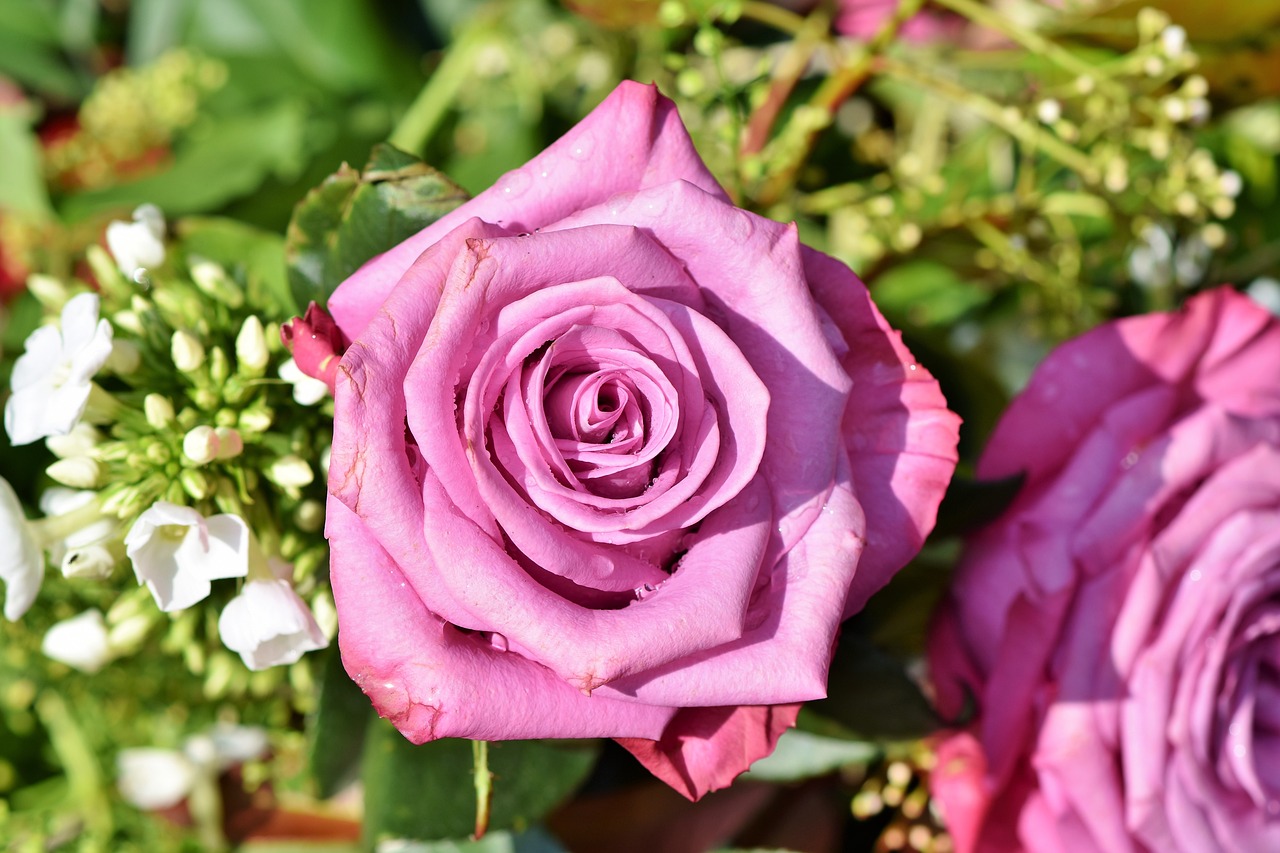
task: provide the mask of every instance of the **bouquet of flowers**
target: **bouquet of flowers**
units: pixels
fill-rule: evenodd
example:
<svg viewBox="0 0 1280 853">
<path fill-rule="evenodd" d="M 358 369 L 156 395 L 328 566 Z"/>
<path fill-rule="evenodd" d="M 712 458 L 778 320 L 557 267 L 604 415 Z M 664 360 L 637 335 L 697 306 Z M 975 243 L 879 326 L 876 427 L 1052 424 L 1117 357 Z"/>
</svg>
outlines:
<svg viewBox="0 0 1280 853">
<path fill-rule="evenodd" d="M 1280 785 L 1269 766 L 1277 727 L 1276 589 L 1280 587 L 1280 286 L 1273 281 L 1278 112 L 1246 70 L 1275 46 L 1240 42 L 1269 2 L 1209 23 L 1172 1 L 1161 10 L 1108 2 L 835 2 L 496 0 L 403 8 L 238 4 L 234 26 L 195 0 L 175 19 L 142 2 L 51 12 L 38 0 L 22 0 L 0 30 L 28 59 L 1 60 L 0 145 L 17 165 L 0 198 L 5 440 L 0 452 L 0 572 L 5 620 L 0 662 L 0 834 L 13 849 L 261 850 L 1267 850 L 1280 843 Z"/>
</svg>

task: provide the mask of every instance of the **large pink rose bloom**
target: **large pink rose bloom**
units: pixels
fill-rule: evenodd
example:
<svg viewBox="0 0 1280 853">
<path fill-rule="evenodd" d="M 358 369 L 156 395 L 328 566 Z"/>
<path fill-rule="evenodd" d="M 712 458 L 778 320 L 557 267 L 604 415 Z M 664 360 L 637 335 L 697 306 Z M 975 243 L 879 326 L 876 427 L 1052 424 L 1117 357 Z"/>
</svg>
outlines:
<svg viewBox="0 0 1280 853">
<path fill-rule="evenodd" d="M 970 727 L 943 741 L 933 790 L 961 851 L 1280 851 L 1280 322 L 1242 295 L 1225 288 L 1194 298 L 1181 313 L 1143 316 L 1112 323 L 1063 346 L 1049 357 L 1000 423 L 978 470 L 987 479 L 1026 473 L 1025 485 L 1011 508 L 971 542 L 931 641 L 931 665 L 943 714 L 977 710 Z"/>
<path fill-rule="evenodd" d="M 822 696 L 837 626 L 919 548 L 953 467 L 957 423 L 928 373 L 916 365 L 848 268 L 799 244 L 796 230 L 735 208 L 701 163 L 672 105 L 651 87 L 628 83 L 549 149 L 434 225 L 366 265 L 334 293 L 329 308 L 350 344 L 338 368 L 328 524 L 343 663 L 381 712 L 412 740 L 615 736 L 663 779 L 693 799 L 722 786 L 771 749 L 803 701 Z"/>
</svg>

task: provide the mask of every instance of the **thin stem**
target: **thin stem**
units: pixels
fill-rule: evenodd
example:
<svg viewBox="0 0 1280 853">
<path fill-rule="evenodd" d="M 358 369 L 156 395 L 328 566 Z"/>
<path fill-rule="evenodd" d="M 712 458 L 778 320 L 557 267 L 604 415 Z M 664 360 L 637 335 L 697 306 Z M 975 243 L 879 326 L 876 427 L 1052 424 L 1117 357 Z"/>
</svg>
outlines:
<svg viewBox="0 0 1280 853">
<path fill-rule="evenodd" d="M 1096 78 L 1099 72 L 1096 66 L 1079 58 L 1058 44 L 1033 31 L 1017 25 L 1010 18 L 972 0 L 934 0 L 940 5 L 946 7 L 979 25 L 998 32 L 1026 48 L 1033 55 L 1041 56 L 1057 64 L 1065 70 L 1075 75 Z"/>
<path fill-rule="evenodd" d="M 804 20 L 802 27 L 797 31 L 791 45 L 778 64 L 765 99 L 751 114 L 740 148 L 740 155 L 749 156 L 758 153 L 764 146 L 781 111 L 810 62 L 814 53 L 827 34 L 830 24 L 829 17 L 820 13 L 814 13 Z"/>
<path fill-rule="evenodd" d="M 393 146 L 412 154 L 421 155 L 466 81 L 479 49 L 488 41 L 492 25 L 492 15 L 479 15 L 467 26 L 448 50 L 439 64 L 392 132 L 388 140 Z"/>
<path fill-rule="evenodd" d="M 1020 113 L 997 102 L 975 93 L 952 81 L 933 74 L 913 65 L 886 57 L 881 60 L 880 69 L 888 75 L 940 95 L 957 104 L 966 107 L 1026 145 L 1033 146 L 1061 164 L 1077 172 L 1089 183 L 1096 183 L 1100 178 L 1097 167 L 1085 154 L 1043 129 L 1025 120 Z"/>
<path fill-rule="evenodd" d="M 476 813 L 474 839 L 479 840 L 486 834 L 489 823 L 492 794 L 492 775 L 488 766 L 488 742 L 481 740 L 472 740 L 475 791 L 476 795 Z"/>
<path fill-rule="evenodd" d="M 823 81 L 804 109 L 798 110 L 783 134 L 780 147 L 788 155 L 760 193 L 759 200 L 764 205 L 775 204 L 794 183 L 796 174 L 811 150 L 820 132 L 829 122 L 841 104 L 855 92 L 870 74 L 873 64 L 895 38 L 903 25 L 920 11 L 924 0 L 901 0 L 893 15 L 888 18 L 868 43 L 855 54 L 852 61 L 838 69 Z M 824 115 L 828 121 L 817 127 L 812 120 L 819 114 Z"/>
<path fill-rule="evenodd" d="M 782 7 L 758 0 L 748 0 L 742 4 L 741 11 L 742 17 L 751 19 L 792 35 L 799 35 L 806 25 L 806 18 Z"/>
</svg>

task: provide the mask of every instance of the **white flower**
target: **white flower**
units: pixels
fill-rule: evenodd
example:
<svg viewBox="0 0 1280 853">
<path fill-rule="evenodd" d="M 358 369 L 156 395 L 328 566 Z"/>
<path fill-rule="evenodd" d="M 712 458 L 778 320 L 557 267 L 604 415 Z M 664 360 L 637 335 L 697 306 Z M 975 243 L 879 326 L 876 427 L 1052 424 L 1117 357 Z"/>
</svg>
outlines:
<svg viewBox="0 0 1280 853">
<path fill-rule="evenodd" d="M 100 670 L 112 657 L 108 639 L 108 633 L 102 613 L 96 609 L 91 609 L 76 616 L 56 623 L 48 629 L 43 639 L 42 650 L 45 655 L 81 671 L 92 674 Z"/>
<path fill-rule="evenodd" d="M 133 525 L 125 539 L 126 551 L 139 582 L 147 585 L 161 610 L 168 611 L 186 608 L 204 599 L 211 592 L 211 580 L 245 576 L 248 571 L 250 536 L 247 526 L 238 516 L 223 514 L 206 518 L 193 509 L 160 501 L 144 512 Z"/>
<path fill-rule="evenodd" d="M 149 810 L 162 809 L 178 804 L 189 795 L 199 780 L 215 778 L 216 774 L 234 765 L 258 758 L 268 750 L 267 733 L 261 728 L 219 723 L 205 733 L 188 737 L 181 751 L 161 748 L 139 748 L 122 750 L 117 757 L 119 789 L 125 800 L 142 809 Z"/>
<path fill-rule="evenodd" d="M 274 577 L 251 578 L 246 582 L 240 594 L 227 603 L 219 619 L 219 632 L 225 645 L 240 654 L 246 666 L 254 671 L 278 665 L 295 663 L 306 652 L 328 647 L 328 640 L 311 611 L 293 589 L 290 579 L 292 567 L 277 560 L 271 560 Z"/>
<path fill-rule="evenodd" d="M 220 441 L 214 428 L 206 425 L 199 425 L 188 431 L 184 437 L 182 446 L 184 455 L 193 462 L 200 466 L 206 464 L 217 458 L 220 447 Z"/>
<path fill-rule="evenodd" d="M 235 345 L 238 365 L 251 376 L 261 376 L 269 362 L 269 355 L 264 328 L 260 319 L 255 315 L 250 315 L 244 322 L 236 338 Z"/>
<path fill-rule="evenodd" d="M 135 278 L 138 271 L 158 267 L 165 261 L 165 248 L 163 240 L 165 233 L 165 224 L 163 214 L 155 205 L 145 204 L 134 210 L 132 222 L 115 221 L 109 224 L 106 231 L 106 239 L 108 248 L 122 272 L 130 278 Z"/>
<path fill-rule="evenodd" d="M 5 617 L 12 622 L 19 619 L 34 602 L 43 579 L 44 559 L 16 495 L 7 481 L 0 477 L 0 579 L 4 580 L 6 588 L 4 610 Z"/>
<path fill-rule="evenodd" d="M 322 400 L 329 394 L 328 387 L 323 381 L 304 374 L 293 360 L 289 359 L 283 363 L 279 369 L 278 376 L 293 385 L 293 399 L 300 405 L 308 406 L 314 405 Z"/>
<path fill-rule="evenodd" d="M 60 329 L 50 326 L 41 326 L 26 339 L 24 354 L 15 361 L 11 380 L 12 394 L 5 406 L 5 427 L 13 445 L 25 445 L 43 437 L 69 434 L 79 421 L 89 400 L 92 378 L 110 356 L 112 345 L 112 327 L 106 319 L 99 319 L 99 297 L 92 292 L 74 296 L 63 308 Z"/>
<path fill-rule="evenodd" d="M 65 577 L 104 578 L 110 575 L 116 560 L 101 546 L 115 534 L 116 524 L 113 519 L 103 516 L 49 546 L 49 557 L 55 563 L 59 563 Z M 48 488 L 41 496 L 39 506 L 46 516 L 56 516 L 66 514 L 85 507 L 97 499 L 97 493 L 91 490 L 76 490 L 59 487 Z"/>
<path fill-rule="evenodd" d="M 117 756 L 118 786 L 124 799 L 135 806 L 145 810 L 163 809 L 178 804 L 187 796 L 195 783 L 197 768 L 183 753 L 173 750 L 157 748 L 124 749 Z"/>
</svg>

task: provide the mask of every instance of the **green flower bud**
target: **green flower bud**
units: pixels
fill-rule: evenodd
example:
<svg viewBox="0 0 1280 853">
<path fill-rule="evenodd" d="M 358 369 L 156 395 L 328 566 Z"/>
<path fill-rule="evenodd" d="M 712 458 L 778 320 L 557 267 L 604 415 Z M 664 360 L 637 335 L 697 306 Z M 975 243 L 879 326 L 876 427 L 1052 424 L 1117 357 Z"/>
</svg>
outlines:
<svg viewBox="0 0 1280 853">
<path fill-rule="evenodd" d="M 193 281 L 202 292 L 231 308 L 239 308 L 244 303 L 244 294 L 240 287 L 231 279 L 220 265 L 203 258 L 193 257 L 189 269 Z"/>
<path fill-rule="evenodd" d="M 157 442 L 148 445 L 144 454 L 147 460 L 152 463 L 158 465 L 162 465 L 170 461 L 172 457 L 169 449 L 163 444 Z"/>
<path fill-rule="evenodd" d="M 226 382 L 230 372 L 229 360 L 225 351 L 219 347 L 215 347 L 209 351 L 208 362 L 210 378 L 215 386 L 221 387 Z"/>
<path fill-rule="evenodd" d="M 202 500 L 208 497 L 211 491 L 209 479 L 203 472 L 195 469 L 184 469 L 179 475 L 179 480 L 184 491 L 194 500 Z"/>
<path fill-rule="evenodd" d="M 315 500 L 305 500 L 299 504 L 294 514 L 294 520 L 299 529 L 309 533 L 318 532 L 324 524 L 325 512 L 323 504 Z"/>
<path fill-rule="evenodd" d="M 141 356 L 138 346 L 131 341 L 118 338 L 112 340 L 111 352 L 105 364 L 106 369 L 119 376 L 127 376 L 133 374 L 141 365 Z"/>
<path fill-rule="evenodd" d="M 31 274 L 27 280 L 27 289 L 40 303 L 46 310 L 55 313 L 59 313 L 71 295 L 68 288 L 63 282 L 51 276 L 39 274 Z"/>
<path fill-rule="evenodd" d="M 255 433 L 264 433 L 270 429 L 273 419 L 272 410 L 263 404 L 259 404 L 245 410 L 240 413 L 238 421 L 239 427 L 242 432 Z"/>
<path fill-rule="evenodd" d="M 171 356 L 174 364 L 181 372 L 192 372 L 199 369 L 204 363 L 206 357 L 204 348 L 195 336 L 184 330 L 174 331 L 171 341 Z"/>
<path fill-rule="evenodd" d="M 155 616 L 158 614 L 154 613 L 138 613 L 122 621 L 109 630 L 108 637 L 108 646 L 118 654 L 131 654 L 137 651 L 155 623 Z"/>
<path fill-rule="evenodd" d="M 286 489 L 294 489 L 308 486 L 314 479 L 314 473 L 306 461 L 299 457 L 291 454 L 280 458 L 267 469 L 266 474 L 271 481 Z"/>
<path fill-rule="evenodd" d="M 143 404 L 145 417 L 149 425 L 157 431 L 167 430 L 173 423 L 175 419 L 175 413 L 173 404 L 168 398 L 156 393 L 150 393 L 144 399 Z"/>
</svg>

